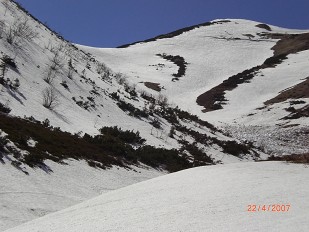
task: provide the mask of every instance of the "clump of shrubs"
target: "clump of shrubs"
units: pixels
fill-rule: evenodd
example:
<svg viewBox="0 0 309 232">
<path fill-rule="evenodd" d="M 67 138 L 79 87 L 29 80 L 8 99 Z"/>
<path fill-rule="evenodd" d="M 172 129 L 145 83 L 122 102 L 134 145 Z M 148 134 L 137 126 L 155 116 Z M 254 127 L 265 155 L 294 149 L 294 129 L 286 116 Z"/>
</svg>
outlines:
<svg viewBox="0 0 309 232">
<path fill-rule="evenodd" d="M 238 143 L 235 141 L 224 141 L 221 145 L 222 149 L 223 147 L 223 152 L 226 153 L 233 155 L 237 157 L 241 157 L 241 155 L 248 154 L 250 153 L 250 147 L 244 144 Z"/>
<path fill-rule="evenodd" d="M 273 155 L 268 158 L 269 161 L 285 161 L 294 163 L 298 163 L 309 164 L 309 153 L 304 153 L 306 154 L 296 154 L 280 156 L 281 157 L 275 156 Z"/>
<path fill-rule="evenodd" d="M 137 108 L 133 105 L 130 103 L 128 103 L 122 100 L 118 100 L 117 104 L 119 108 L 130 113 L 130 115 L 137 118 L 142 118 L 140 117 L 147 118 L 149 116 L 146 111 L 142 110 L 141 110 Z"/>
<path fill-rule="evenodd" d="M 131 165 L 136 165 L 140 162 L 153 167 L 163 169 L 171 172 L 181 170 L 192 166 L 179 151 L 153 147 L 144 145 L 145 141 L 138 132 L 123 130 L 117 127 L 104 127 L 100 129 L 100 134 L 94 136 L 77 134 L 74 135 L 67 132 L 63 132 L 58 128 L 53 128 L 50 124 L 48 119 L 42 122 L 36 120 L 32 117 L 25 119 L 10 117 L 0 114 L 0 127 L 4 132 L 8 134 L 8 139 L 18 146 L 18 148 L 29 153 L 19 157 L 19 161 L 32 167 L 45 168 L 44 161 L 48 159 L 63 164 L 63 160 L 71 158 L 79 160 L 80 159 L 86 160 L 89 165 L 98 168 L 106 168 L 114 165 L 124 167 Z M 29 147 L 26 142 L 30 137 L 37 142 L 36 147 Z"/>
<path fill-rule="evenodd" d="M 134 132 L 133 130 L 131 131 L 128 130 L 124 131 L 116 126 L 112 127 L 103 127 L 99 130 L 101 134 L 106 136 L 108 135 L 113 137 L 118 138 L 125 143 L 142 145 L 146 140 L 141 137 L 139 131 Z"/>
<path fill-rule="evenodd" d="M 0 112 L 7 114 L 11 112 L 11 110 L 8 106 L 4 105 L 0 102 Z"/>
</svg>

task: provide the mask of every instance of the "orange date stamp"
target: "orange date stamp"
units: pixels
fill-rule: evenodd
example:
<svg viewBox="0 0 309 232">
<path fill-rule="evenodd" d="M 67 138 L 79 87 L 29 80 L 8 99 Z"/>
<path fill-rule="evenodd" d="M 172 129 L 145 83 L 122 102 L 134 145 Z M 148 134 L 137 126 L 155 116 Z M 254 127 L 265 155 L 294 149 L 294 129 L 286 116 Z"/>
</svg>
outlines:
<svg viewBox="0 0 309 232">
<path fill-rule="evenodd" d="M 291 208 L 291 204 L 271 204 L 265 205 L 267 204 L 262 205 L 251 204 L 247 205 L 247 212 L 275 212 L 279 213 L 280 212 L 289 212 L 290 208 Z"/>
</svg>

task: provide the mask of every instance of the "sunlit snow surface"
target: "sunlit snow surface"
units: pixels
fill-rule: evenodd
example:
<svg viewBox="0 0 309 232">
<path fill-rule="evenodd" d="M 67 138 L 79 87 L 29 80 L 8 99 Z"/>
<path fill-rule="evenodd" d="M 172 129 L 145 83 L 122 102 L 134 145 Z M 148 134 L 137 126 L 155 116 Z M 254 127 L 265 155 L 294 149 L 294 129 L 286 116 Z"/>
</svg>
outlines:
<svg viewBox="0 0 309 232">
<path fill-rule="evenodd" d="M 84 161 L 66 161 L 68 165 L 56 164 L 50 161 L 45 162 L 53 172 L 47 173 L 40 169 L 27 169 L 29 176 L 9 164 L 10 155 L 4 159 L 6 163 L 0 165 L 0 231 L 81 202 L 103 193 L 100 197 L 17 228 L 13 231 L 188 231 L 308 231 L 308 168 L 302 165 L 278 163 L 250 163 L 238 164 L 240 159 L 223 153 L 218 147 L 212 146 L 206 152 L 226 163 L 235 163 L 224 166 L 199 168 L 177 173 L 118 190 L 113 190 L 164 174 L 158 171 L 144 167 L 128 170 L 115 168 L 105 171 L 92 168 Z M 155 95 L 159 94 L 145 87 L 142 82 L 148 81 L 161 84 L 162 94 L 167 96 L 170 103 L 197 115 L 217 125 L 227 127 L 229 133 L 241 140 L 255 141 L 263 146 L 268 153 L 305 152 L 309 139 L 297 136 L 292 138 L 293 144 L 282 144 L 292 130 L 278 129 L 274 124 L 297 124 L 308 128 L 308 118 L 297 119 L 292 122 L 283 122 L 279 119 L 287 115 L 288 101 L 257 111 L 264 101 L 276 96 L 278 92 L 302 81 L 309 74 L 308 51 L 291 55 L 281 64 L 274 68 L 265 69 L 249 83 L 241 85 L 226 95 L 229 104 L 222 110 L 204 114 L 196 103 L 197 97 L 229 77 L 261 63 L 273 54 L 272 48 L 277 41 L 256 36 L 266 30 L 256 27 L 258 22 L 243 20 L 231 20 L 231 22 L 198 28 L 174 38 L 136 45 L 125 49 L 101 49 L 79 46 L 84 50 L 91 53 L 115 72 L 123 72 L 130 84 L 137 84 L 137 91 L 146 90 Z M 152 127 L 147 121 L 131 117 L 119 108 L 109 94 L 118 91 L 122 92 L 121 97 L 127 99 L 122 86 L 101 80 L 93 63 L 90 69 L 85 68 L 90 58 L 80 51 L 73 52 L 73 63 L 78 72 L 68 79 L 67 54 L 61 53 L 64 67 L 52 83 L 60 97 L 60 104 L 53 112 L 42 106 L 42 91 L 49 86 L 43 79 L 54 55 L 50 50 L 64 44 L 40 23 L 30 20 L 30 26 L 40 34 L 33 42 L 25 42 L 21 49 L 15 49 L 1 38 L 0 51 L 15 59 L 18 70 L 9 69 L 6 75 L 12 79 L 19 78 L 20 88 L 16 91 L 0 86 L 0 101 L 12 109 L 11 114 L 15 116 L 32 116 L 41 121 L 49 118 L 51 125 L 73 133 L 81 131 L 94 135 L 103 126 L 119 126 L 126 130 L 138 130 L 149 145 L 179 148 L 177 141 L 167 137 L 171 125 L 164 121 L 163 139 L 151 133 Z M 96 109 L 86 111 L 73 102 L 72 97 L 87 99 L 94 87 L 79 76 L 84 71 L 87 78 L 95 83 L 100 95 L 95 97 Z M 178 67 L 172 63 L 159 57 L 157 53 L 183 56 L 188 65 L 186 75 L 175 82 L 171 81 Z M 248 204 L 278 204 L 291 204 L 291 211 L 284 213 L 262 212 L 250 213 L 246 211 Z M 24 14 L 13 7 L 6 11 L 0 2 L 0 21 L 9 26 L 16 19 Z M 304 32 L 271 26 L 274 33 L 300 33 Z M 135 107 L 143 108 L 144 101 L 130 101 Z M 229 138 L 217 132 L 216 138 L 224 140 Z M 69 91 L 60 84 L 63 80 L 67 82 Z M 202 133 L 210 134 L 209 129 L 200 129 Z M 35 146 L 35 140 L 29 140 L 29 146 Z M 255 39 L 250 39 L 246 34 L 256 35 Z M 187 126 L 197 128 L 189 121 Z M 308 99 L 302 99 L 308 104 Z"/>
<path fill-rule="evenodd" d="M 153 179 L 104 194 L 98 197 L 56 213 L 38 219 L 10 230 L 7 232 L 35 232 L 42 231 L 46 232 L 87 231 L 117 231 L 121 232 L 126 231 L 170 231 L 258 231 L 309 231 L 309 187 L 308 182 L 309 170 L 308 166 L 278 162 L 261 162 L 259 163 L 240 163 L 196 168 L 187 170 Z M 267 207 L 274 204 L 290 205 L 290 209 L 285 212 L 273 212 L 271 207 Z M 256 212 L 248 212 L 248 205 L 256 205 Z M 262 210 L 262 205 L 266 205 L 266 211 Z"/>
<path fill-rule="evenodd" d="M 57 164 L 51 161 L 46 161 L 47 166 L 53 171 L 49 172 L 41 169 L 27 169 L 28 175 L 17 169 L 10 164 L 0 164 L 0 231 L 19 225 L 23 223 L 45 215 L 49 213 L 57 211 L 110 191 L 164 174 L 164 172 L 160 172 L 152 169 L 133 167 L 131 170 L 117 167 L 106 170 L 96 169 L 89 166 L 85 161 L 67 160 L 65 165 Z"/>
</svg>

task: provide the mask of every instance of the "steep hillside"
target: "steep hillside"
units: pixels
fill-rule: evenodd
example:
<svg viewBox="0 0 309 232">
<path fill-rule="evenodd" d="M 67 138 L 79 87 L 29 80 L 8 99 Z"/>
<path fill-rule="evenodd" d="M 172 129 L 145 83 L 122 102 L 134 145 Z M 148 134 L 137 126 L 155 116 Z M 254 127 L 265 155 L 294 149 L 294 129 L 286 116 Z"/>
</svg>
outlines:
<svg viewBox="0 0 309 232">
<path fill-rule="evenodd" d="M 46 158 L 60 161 L 66 158 L 86 159 L 92 161 L 115 165 L 143 161 L 142 155 L 136 153 L 136 148 L 144 149 L 142 153 L 146 152 L 147 146 L 162 147 L 168 150 L 177 149 L 181 157 L 185 157 L 190 164 L 184 167 L 195 166 L 220 162 L 223 156 L 227 155 L 224 161 L 237 161 L 243 159 L 259 159 L 260 155 L 250 144 L 245 144 L 225 135 L 218 129 L 209 123 L 183 110 L 171 102 L 168 95 L 153 94 L 136 84 L 134 80 L 106 66 L 103 59 L 98 59 L 91 54 L 81 50 L 41 24 L 13 2 L 7 1 L 2 1 L 1 9 L 2 13 L 1 23 L 2 29 L 0 47 L 2 56 L 1 61 L 1 111 L 9 116 L 2 115 L 2 124 L 0 129 L 7 134 L 7 139 L 25 153 L 17 155 L 14 158 L 29 165 L 41 164 Z M 138 143 L 131 141 L 121 141 L 113 135 L 108 138 L 106 130 L 102 132 L 102 128 L 114 126 L 128 134 L 129 130 L 144 142 Z M 69 154 L 69 146 L 75 147 L 73 140 L 79 139 L 82 143 L 89 144 L 89 153 L 95 151 L 95 156 L 90 157 L 85 150 L 81 155 Z M 175 78 L 184 75 L 185 67 L 188 63 L 180 58 L 161 54 L 158 58 L 171 62 L 182 62 L 184 66 L 178 70 Z M 63 142 L 65 146 L 60 146 L 48 138 L 48 130 Z M 35 140 L 37 144 L 34 149 L 27 145 L 27 140 Z M 108 139 L 112 140 L 114 145 L 122 146 L 122 150 L 115 150 Z M 12 129 L 14 124 L 20 125 L 21 130 L 17 131 Z M 5 149 L 10 151 L 4 138 L 3 145 Z M 58 151 L 49 146 L 52 142 Z M 99 148 L 105 159 L 101 158 Z M 167 165 L 162 163 L 163 168 Z"/>
<path fill-rule="evenodd" d="M 276 27 L 251 21 L 230 19 L 231 20 L 215 20 L 211 22 L 183 29 L 148 40 L 114 49 L 94 48 L 79 46 L 83 50 L 94 54 L 97 59 L 103 61 L 114 70 L 124 73 L 132 81 L 142 88 L 154 94 L 158 92 L 168 97 L 169 101 L 190 112 L 222 128 L 243 141 L 251 141 L 268 153 L 280 154 L 285 153 L 297 153 L 307 151 L 309 146 L 307 133 L 309 124 L 308 115 L 308 84 L 306 80 L 309 74 L 308 61 L 309 35 L 308 31 L 293 30 Z M 291 140 L 287 146 L 279 136 L 269 140 L 269 144 L 263 144 L 265 140 L 263 136 L 265 130 L 274 133 L 278 132 L 284 137 L 300 135 L 301 140 Z"/>
<path fill-rule="evenodd" d="M 66 183 L 86 181 L 80 176 L 75 178 L 77 170 L 75 165 L 79 166 L 83 173 L 91 173 L 95 171 L 103 176 L 110 171 L 116 169 L 121 173 L 128 169 L 128 179 L 123 182 L 122 186 L 137 182 L 134 174 L 141 172 L 139 181 L 158 175 L 198 166 L 253 160 L 265 159 L 269 156 L 250 143 L 233 138 L 217 127 L 176 105 L 167 93 L 160 94 L 138 84 L 135 79 L 106 64 L 110 59 L 95 56 L 88 51 L 84 51 L 66 40 L 30 15 L 27 11 L 13 1 L 0 0 L 0 159 L 2 176 L 8 177 L 0 179 L 0 195 L 2 199 L 0 220 L 2 229 L 10 227 L 81 201 L 99 194 L 104 188 L 115 189 L 108 184 L 98 184 L 97 189 L 86 194 L 73 187 L 74 192 L 60 193 L 65 198 L 53 206 L 46 202 L 58 201 L 59 194 L 57 188 L 45 188 L 45 182 L 56 182 L 58 175 L 63 176 L 63 184 L 58 186 L 61 192 Z M 153 69 L 168 66 L 174 75 L 170 77 L 176 82 L 188 74 L 187 67 L 191 64 L 180 56 L 160 53 L 155 58 L 163 61 L 163 65 L 154 63 Z M 164 89 L 162 85 L 156 84 L 150 79 L 148 84 L 151 88 Z M 27 186 L 16 187 L 15 179 L 24 180 Z M 34 203 L 38 195 L 47 196 L 44 202 Z M 113 171 L 113 178 L 124 178 L 122 174 Z M 116 57 L 118 53 L 111 50 L 112 56 Z M 16 193 L 21 203 L 15 202 Z M 144 172 L 151 173 L 144 177 Z M 92 185 L 88 181 L 84 185 Z M 129 63 L 125 58 L 123 63 Z"/>
<path fill-rule="evenodd" d="M 18 4 L 10 0 L 0 0 L 0 175 L 5 178 L 0 178 L 0 230 L 15 226 L 21 223 L 67 207 L 104 192 L 164 174 L 200 166 L 264 160 L 271 156 L 275 160 L 283 154 L 304 154 L 309 152 L 308 87 L 309 65 L 309 31 L 291 30 L 246 20 L 232 19 L 217 20 L 185 28 L 144 41 L 115 48 L 95 48 L 73 44 L 40 22 Z"/>
<path fill-rule="evenodd" d="M 276 162 L 262 162 L 254 163 L 250 162 L 195 168 L 156 178 L 111 192 L 56 213 L 48 215 L 7 231 L 10 232 L 21 231 L 25 232 L 52 231 L 94 231 L 170 231 L 253 231 L 308 231 L 309 227 L 308 222 L 309 218 L 308 211 L 309 203 L 308 198 L 309 190 L 307 180 L 309 169 L 301 165 Z"/>
</svg>

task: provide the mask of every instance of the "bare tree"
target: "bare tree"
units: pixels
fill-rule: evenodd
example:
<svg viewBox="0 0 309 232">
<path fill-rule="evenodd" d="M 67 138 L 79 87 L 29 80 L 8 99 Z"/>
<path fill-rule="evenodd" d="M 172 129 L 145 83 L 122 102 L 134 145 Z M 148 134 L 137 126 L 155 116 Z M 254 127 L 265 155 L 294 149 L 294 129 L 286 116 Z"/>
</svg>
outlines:
<svg viewBox="0 0 309 232">
<path fill-rule="evenodd" d="M 16 18 L 12 25 L 9 26 L 4 30 L 6 37 L 7 42 L 13 45 L 21 45 L 23 41 L 31 41 L 35 38 L 38 37 L 38 33 L 34 31 L 31 27 L 28 22 L 28 20 L 26 17 Z"/>
<path fill-rule="evenodd" d="M 10 2 L 10 0 L 3 0 L 2 4 L 3 4 L 5 11 L 4 15 L 5 17 L 8 10 L 12 12 L 13 12 L 13 10 L 12 6 Z"/>
<path fill-rule="evenodd" d="M 51 84 L 52 84 L 55 77 L 56 77 L 56 73 L 53 71 L 51 67 L 49 67 L 47 71 L 47 73 L 45 77 L 43 78 L 46 83 Z"/>
<path fill-rule="evenodd" d="M 54 79 L 60 71 L 64 66 L 63 61 L 62 63 L 63 57 L 59 56 L 60 52 L 55 52 L 53 57 L 50 61 L 50 65 L 48 67 L 46 72 L 46 76 L 43 78 L 48 84 L 52 84 Z"/>
<path fill-rule="evenodd" d="M 168 105 L 168 101 L 167 97 L 161 94 L 159 94 L 157 98 L 157 101 L 158 105 L 163 106 L 161 107 L 166 107 Z"/>
<path fill-rule="evenodd" d="M 54 52 L 54 56 L 51 60 L 51 64 L 50 68 L 56 72 L 56 73 L 64 67 L 64 65 L 62 61 L 63 59 L 64 58 L 59 55 L 59 52 L 55 53 Z"/>
<path fill-rule="evenodd" d="M 3 20 L 0 20 L 0 40 L 2 38 L 5 28 L 5 24 Z"/>
<path fill-rule="evenodd" d="M 51 86 L 47 88 L 42 92 L 43 98 L 43 106 L 47 108 L 48 109 L 52 110 L 56 108 L 59 104 L 59 99 L 58 94 L 54 87 Z"/>
<path fill-rule="evenodd" d="M 5 62 L 4 63 L 3 59 L 0 59 L 0 81 L 4 79 L 6 71 L 7 71 L 7 66 Z"/>
<path fill-rule="evenodd" d="M 110 72 L 110 69 L 103 63 L 98 62 L 97 65 L 96 69 L 97 73 L 101 75 L 101 74 L 103 75 L 105 73 Z"/>
</svg>

